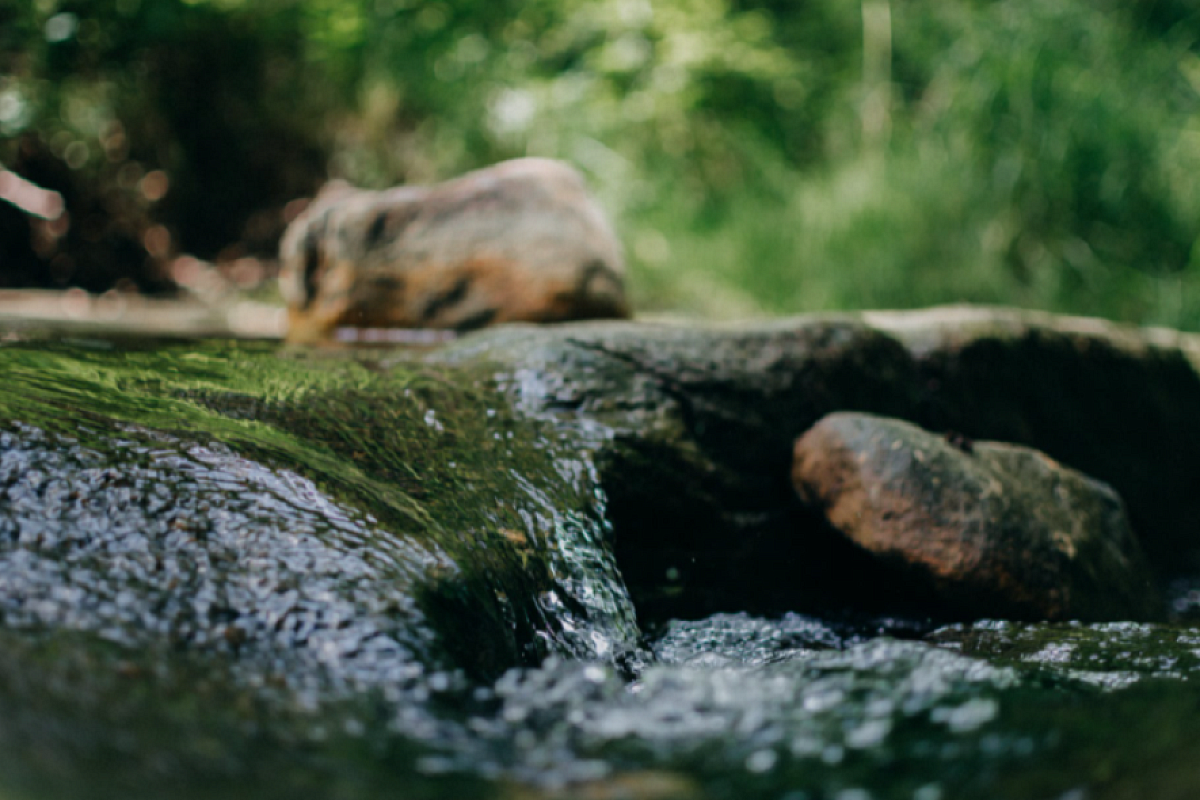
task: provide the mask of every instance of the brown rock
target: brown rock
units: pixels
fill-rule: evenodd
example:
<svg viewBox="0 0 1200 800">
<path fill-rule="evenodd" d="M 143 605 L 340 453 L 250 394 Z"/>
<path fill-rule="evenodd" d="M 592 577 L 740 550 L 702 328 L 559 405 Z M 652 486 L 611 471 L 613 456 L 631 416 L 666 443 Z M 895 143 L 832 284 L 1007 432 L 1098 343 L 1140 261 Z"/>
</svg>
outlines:
<svg viewBox="0 0 1200 800">
<path fill-rule="evenodd" d="M 905 421 L 841 411 L 824 417 L 794 444 L 793 482 L 801 499 L 822 509 L 832 526 L 856 544 L 890 564 L 906 576 L 917 591 L 932 592 L 942 605 L 939 611 L 949 616 L 1100 620 L 1157 618 L 1162 615 L 1156 588 L 1140 548 L 1129 527 L 1122 502 L 1111 488 L 1026 447 L 931 434 Z"/>
<path fill-rule="evenodd" d="M 948 306 L 915 312 L 865 313 L 862 319 L 903 343 L 916 361 L 920 377 L 921 405 L 912 412 L 896 413 L 873 407 L 840 405 L 912 420 L 930 431 L 959 430 L 976 439 L 1017 443 L 1037 449 L 1114 487 L 1126 505 L 1130 521 L 1153 567 L 1164 577 L 1200 573 L 1200 430 L 1195 409 L 1200 407 L 1200 336 L 1164 329 L 1136 328 L 1102 320 L 1063 316 L 1025 310 Z"/>
<path fill-rule="evenodd" d="M 565 163 L 544 159 L 528 158 L 504 162 L 431 187 L 406 186 L 379 192 L 354 189 L 343 183 L 332 184 L 290 225 L 281 242 L 281 289 L 289 305 L 289 341 L 307 342 L 330 338 L 337 327 L 471 329 L 508 321 L 546 322 L 628 316 L 621 247 L 602 211 L 588 193 L 580 175 Z"/>
</svg>

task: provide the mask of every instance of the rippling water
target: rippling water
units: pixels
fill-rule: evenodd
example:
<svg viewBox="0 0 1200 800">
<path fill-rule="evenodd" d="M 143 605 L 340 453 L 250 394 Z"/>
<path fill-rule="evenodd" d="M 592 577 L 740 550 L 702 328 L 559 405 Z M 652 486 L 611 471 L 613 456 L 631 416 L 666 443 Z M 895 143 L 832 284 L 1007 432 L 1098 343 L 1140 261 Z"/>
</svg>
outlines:
<svg viewBox="0 0 1200 800">
<path fill-rule="evenodd" d="M 605 497 L 592 459 L 609 432 L 583 419 L 525 419 L 508 411 L 488 381 L 330 359 L 280 359 L 264 347 L 219 344 L 122 347 L 88 343 L 0 347 L 0 615 L 0 798 L 32 797 L 775 798 L 782 800 L 1195 797 L 1200 788 L 1200 629 L 1188 625 L 1040 625 L 986 621 L 943 628 L 921 619 L 790 613 L 756 616 L 734 609 L 692 620 L 665 620 L 641 628 L 610 549 Z"/>
</svg>

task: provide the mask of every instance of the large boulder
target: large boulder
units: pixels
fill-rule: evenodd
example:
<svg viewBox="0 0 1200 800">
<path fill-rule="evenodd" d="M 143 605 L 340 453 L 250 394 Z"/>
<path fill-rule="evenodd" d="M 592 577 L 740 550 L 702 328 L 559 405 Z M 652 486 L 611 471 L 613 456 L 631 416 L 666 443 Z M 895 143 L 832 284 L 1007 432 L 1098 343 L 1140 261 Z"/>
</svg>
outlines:
<svg viewBox="0 0 1200 800">
<path fill-rule="evenodd" d="M 796 441 L 793 481 L 801 499 L 819 508 L 836 530 L 907 577 L 918 592 L 932 593 L 944 615 L 971 618 L 989 616 L 1016 619 L 1144 619 L 1161 617 L 1164 611 L 1150 570 L 1128 524 L 1120 498 L 1108 486 L 1057 463 L 1038 451 L 1013 445 L 931 434 L 907 422 L 845 411 L 826 416 Z"/>
<path fill-rule="evenodd" d="M 597 454 L 617 560 L 643 620 L 691 616 L 725 610 L 771 610 L 852 605 L 892 608 L 898 595 L 888 572 L 796 501 L 789 477 L 795 440 L 827 413 L 850 410 L 904 419 L 933 432 L 1026 445 L 1111 486 L 1125 503 L 1129 521 L 1156 575 L 1164 580 L 1200 571 L 1200 499 L 1195 477 L 1199 465 L 1200 341 L 1192 335 L 1016 310 L 953 307 L 911 312 L 823 315 L 726 326 L 594 323 L 553 328 L 507 327 L 468 337 L 427 357 L 438 364 L 486 364 L 523 413 L 553 419 L 589 420 L 607 430 L 610 439 Z"/>
<path fill-rule="evenodd" d="M 405 186 L 385 191 L 360 190 L 333 183 L 289 226 L 281 242 L 281 287 L 289 306 L 289 341 L 310 342 L 333 338 L 336 329 L 414 328 L 468 330 L 511 321 L 546 322 L 628 316 L 621 246 L 600 207 L 587 191 L 580 174 L 566 164 L 548 159 L 528 158 L 504 162 L 434 186 Z"/>
</svg>

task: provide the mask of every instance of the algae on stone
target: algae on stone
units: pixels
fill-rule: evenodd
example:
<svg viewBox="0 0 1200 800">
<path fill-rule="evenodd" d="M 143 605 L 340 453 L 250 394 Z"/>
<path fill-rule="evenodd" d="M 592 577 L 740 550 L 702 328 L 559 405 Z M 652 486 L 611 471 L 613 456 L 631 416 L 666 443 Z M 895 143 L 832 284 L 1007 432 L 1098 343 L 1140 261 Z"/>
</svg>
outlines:
<svg viewBox="0 0 1200 800">
<path fill-rule="evenodd" d="M 632 615 L 612 570 L 599 556 L 586 565 L 570 562 L 572 548 L 601 550 L 606 525 L 587 474 L 587 453 L 548 430 L 515 419 L 500 397 L 461 371 L 452 381 L 429 367 L 374 369 L 351 360 L 280 358 L 265 346 L 221 343 L 124 347 L 34 343 L 0 347 L 0 415 L 6 423 L 7 492 L 27 498 L 29 510 L 8 518 L 7 559 L 35 557 L 53 564 L 55 553 L 39 553 L 31 529 L 40 525 L 38 506 L 53 497 L 60 527 L 87 518 L 88 532 L 77 537 L 103 577 L 104 551 L 125 514 L 143 549 L 162 555 L 205 536 L 196 553 L 208 553 L 214 521 L 241 520 L 227 525 L 229 538 L 273 528 L 279 533 L 261 538 L 262 555 L 292 575 L 258 597 L 251 593 L 241 615 L 317 571 L 337 570 L 338 561 L 355 560 L 381 585 L 421 610 L 427 634 L 439 641 L 423 658 L 449 646 L 448 664 L 489 674 L 557 652 L 612 654 L 632 637 Z M 243 541 L 219 543 L 227 561 L 210 567 L 218 584 L 233 566 L 251 577 L 256 571 Z M 156 567 L 114 581 L 105 591 L 140 596 L 166 579 Z M 290 557 L 302 533 L 322 552 Z M 118 488 L 128 495 L 124 506 L 111 506 Z"/>
</svg>

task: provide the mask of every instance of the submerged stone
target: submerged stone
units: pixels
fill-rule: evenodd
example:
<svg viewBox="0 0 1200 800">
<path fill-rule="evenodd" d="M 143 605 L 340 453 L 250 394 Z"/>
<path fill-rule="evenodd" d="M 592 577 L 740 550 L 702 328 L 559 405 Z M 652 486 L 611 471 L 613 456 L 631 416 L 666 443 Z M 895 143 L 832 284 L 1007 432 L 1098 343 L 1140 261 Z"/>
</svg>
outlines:
<svg viewBox="0 0 1200 800">
<path fill-rule="evenodd" d="M 830 413 L 797 440 L 792 475 L 799 497 L 822 512 L 833 528 L 904 575 L 918 593 L 931 594 L 943 615 L 971 618 L 985 616 L 1019 619 L 1159 619 L 1165 611 L 1145 558 L 1130 529 L 1119 497 L 1107 486 L 1059 464 L 1033 449 L 1000 443 L 976 442 L 931 434 L 903 421 L 856 413 Z"/>
</svg>

